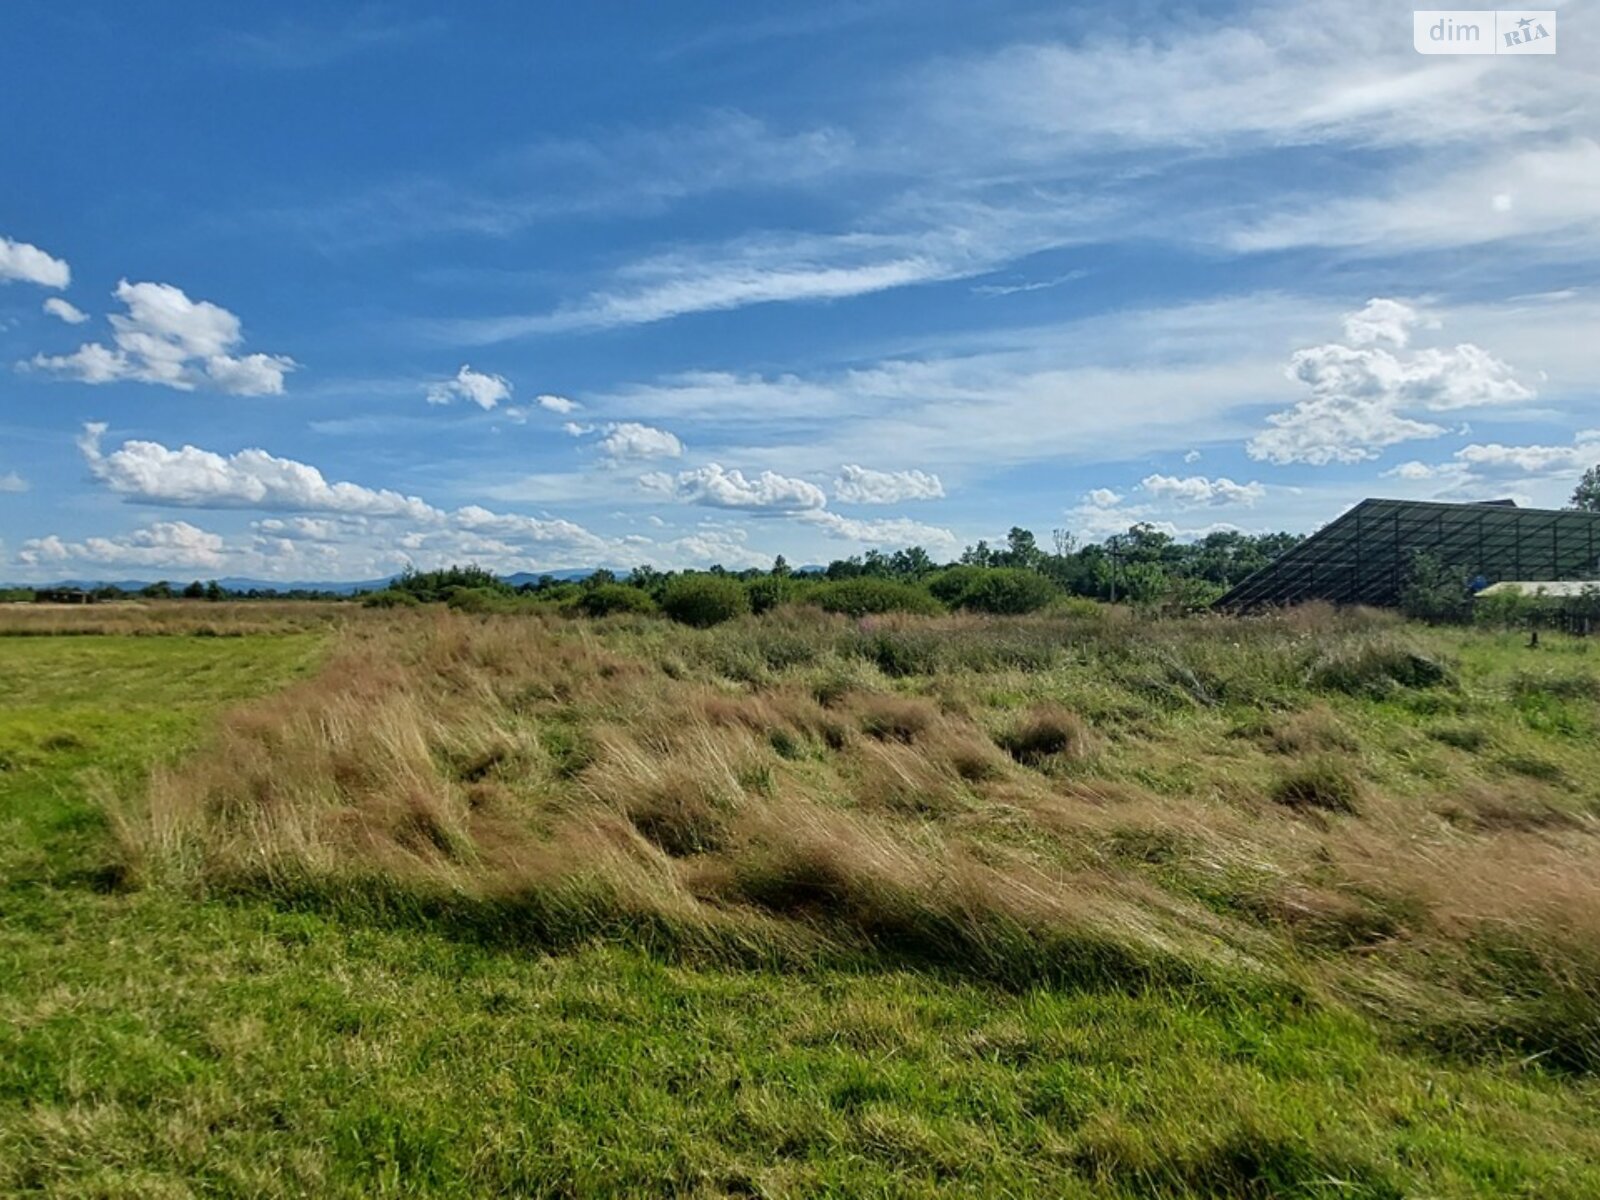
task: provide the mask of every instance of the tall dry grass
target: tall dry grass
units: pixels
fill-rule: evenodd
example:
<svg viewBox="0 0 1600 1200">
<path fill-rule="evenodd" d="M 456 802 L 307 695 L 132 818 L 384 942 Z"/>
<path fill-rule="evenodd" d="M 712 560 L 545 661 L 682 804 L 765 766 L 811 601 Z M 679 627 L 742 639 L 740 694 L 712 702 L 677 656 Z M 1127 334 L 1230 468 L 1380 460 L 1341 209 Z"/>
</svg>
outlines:
<svg viewBox="0 0 1600 1200">
<path fill-rule="evenodd" d="M 353 614 L 354 608 L 348 603 L 329 601 L 270 601 L 122 600 L 85 605 L 24 603 L 0 603 L 0 637 L 53 636 L 213 636 L 226 637 L 311 631 L 336 624 Z"/>
<path fill-rule="evenodd" d="M 112 804 L 116 833 L 135 878 L 206 890 L 255 889 L 302 902 L 376 905 L 480 936 L 557 943 L 598 936 L 777 960 L 836 955 L 920 964 L 1002 980 L 1308 990 L 1384 1014 L 1406 1030 L 1453 1048 L 1505 1047 L 1571 1068 L 1600 1066 L 1600 896 L 1591 775 L 1568 787 L 1505 774 L 1493 758 L 1442 744 L 1420 728 L 1436 708 L 1500 719 L 1495 696 L 1477 696 L 1437 644 L 1378 615 L 1297 613 L 1262 621 L 1129 622 L 1126 618 L 865 620 L 781 611 L 728 628 L 693 632 L 634 617 L 593 624 L 443 612 L 362 614 L 318 676 L 226 716 L 208 748 Z"/>
</svg>

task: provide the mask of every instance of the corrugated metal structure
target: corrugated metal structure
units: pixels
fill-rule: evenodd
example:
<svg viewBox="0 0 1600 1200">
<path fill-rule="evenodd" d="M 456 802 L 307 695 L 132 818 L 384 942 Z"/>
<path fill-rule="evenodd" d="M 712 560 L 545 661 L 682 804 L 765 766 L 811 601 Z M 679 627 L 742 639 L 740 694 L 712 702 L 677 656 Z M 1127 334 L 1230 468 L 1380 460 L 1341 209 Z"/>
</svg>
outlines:
<svg viewBox="0 0 1600 1200">
<path fill-rule="evenodd" d="M 1414 554 L 1425 553 L 1483 583 L 1525 579 L 1564 580 L 1600 578 L 1600 513 L 1520 508 L 1510 502 L 1452 503 L 1367 499 L 1234 587 L 1217 601 L 1216 607 L 1236 612 L 1319 599 L 1340 604 L 1397 605 Z"/>
</svg>

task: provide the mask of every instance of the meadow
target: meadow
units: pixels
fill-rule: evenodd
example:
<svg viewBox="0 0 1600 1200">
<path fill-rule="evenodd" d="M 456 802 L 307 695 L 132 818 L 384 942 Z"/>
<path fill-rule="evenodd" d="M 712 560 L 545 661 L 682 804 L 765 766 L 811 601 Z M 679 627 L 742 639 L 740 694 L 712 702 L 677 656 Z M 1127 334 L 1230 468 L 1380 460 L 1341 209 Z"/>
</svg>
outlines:
<svg viewBox="0 0 1600 1200">
<path fill-rule="evenodd" d="M 1588 640 L 1414 625 L 1387 614 L 1308 607 L 1272 616 L 1159 618 L 1090 603 L 1030 616 L 850 615 L 790 604 L 700 630 L 637 612 L 590 618 L 416 606 L 157 604 L 1 615 L 0 653 L 0 1192 L 67 1196 L 418 1195 L 1592 1196 L 1600 1193 L 1600 875 L 1596 871 L 1600 663 Z"/>
</svg>

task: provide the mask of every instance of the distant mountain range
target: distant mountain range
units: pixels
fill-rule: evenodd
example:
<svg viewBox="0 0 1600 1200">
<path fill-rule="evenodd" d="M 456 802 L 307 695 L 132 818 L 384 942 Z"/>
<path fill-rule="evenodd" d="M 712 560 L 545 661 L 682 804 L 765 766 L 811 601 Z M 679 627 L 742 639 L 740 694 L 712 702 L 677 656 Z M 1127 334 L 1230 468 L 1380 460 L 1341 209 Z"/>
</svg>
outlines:
<svg viewBox="0 0 1600 1200">
<path fill-rule="evenodd" d="M 298 590 L 327 592 L 345 595 L 361 592 L 381 590 L 389 586 L 397 576 L 364 581 L 277 581 L 238 577 L 217 578 L 218 584 L 229 591 L 244 592 L 252 590 L 285 592 Z M 136 592 L 158 581 L 151 579 L 135 580 L 70 579 L 41 584 L 6 584 L 0 586 L 46 590 L 51 589 L 91 589 L 113 587 L 130 592 Z M 538 574 L 523 572 L 501 577 L 514 587 L 536 582 L 544 574 L 563 581 L 584 579 L 598 568 L 555 570 Z M 171 577 L 166 580 L 177 591 L 191 582 L 189 577 Z"/>
</svg>

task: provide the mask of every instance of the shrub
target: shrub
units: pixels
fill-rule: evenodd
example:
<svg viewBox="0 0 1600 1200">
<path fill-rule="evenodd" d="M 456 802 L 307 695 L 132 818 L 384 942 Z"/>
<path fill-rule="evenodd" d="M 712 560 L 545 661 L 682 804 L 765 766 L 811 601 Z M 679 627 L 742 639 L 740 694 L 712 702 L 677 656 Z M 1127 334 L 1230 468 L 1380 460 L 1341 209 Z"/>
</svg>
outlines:
<svg viewBox="0 0 1600 1200">
<path fill-rule="evenodd" d="M 975 583 L 977 579 L 986 573 L 986 568 L 969 565 L 958 565 L 943 570 L 930 577 L 926 585 L 929 592 L 947 606 L 958 607 L 962 598 Z"/>
<path fill-rule="evenodd" d="M 510 611 L 512 593 L 480 587 L 457 587 L 447 589 L 444 599 L 450 608 L 469 613 L 481 614 Z"/>
<path fill-rule="evenodd" d="M 657 605 L 651 596 L 642 589 L 622 584 L 611 583 L 598 585 L 583 592 L 576 602 L 576 608 L 585 615 L 592 617 L 601 617 L 616 613 L 650 614 L 657 612 Z"/>
<path fill-rule="evenodd" d="M 834 581 L 817 586 L 806 599 L 825 610 L 855 617 L 895 612 L 931 615 L 941 611 L 941 606 L 925 589 L 908 583 L 873 577 L 859 577 L 852 579 Z"/>
<path fill-rule="evenodd" d="M 710 574 L 696 575 L 679 575 L 669 582 L 662 596 L 661 606 L 668 616 L 681 623 L 701 628 L 709 627 L 747 613 L 750 608 L 750 600 L 744 585 L 734 578 Z"/>
<path fill-rule="evenodd" d="M 1034 612 L 1048 605 L 1060 595 L 1060 591 L 1054 583 L 1037 572 L 1015 568 L 969 569 L 971 573 L 963 575 L 954 583 L 946 582 L 946 593 L 959 586 L 953 598 L 945 596 L 939 597 L 954 607 L 991 614 L 1012 615 Z"/>
<path fill-rule="evenodd" d="M 387 609 L 404 607 L 409 608 L 421 607 L 421 600 L 413 593 L 391 588 L 365 595 L 362 602 L 365 607 Z"/>
<path fill-rule="evenodd" d="M 788 576 L 778 575 L 768 575 L 752 580 L 746 585 L 751 611 L 757 614 L 766 612 L 786 602 L 792 594 L 793 584 Z"/>
<path fill-rule="evenodd" d="M 1431 623 L 1448 623 L 1464 621 L 1472 614 L 1472 600 L 1464 581 L 1468 573 L 1424 552 L 1413 555 L 1400 597 L 1400 609 L 1406 616 Z"/>
<path fill-rule="evenodd" d="M 447 599 L 454 589 L 468 589 L 502 595 L 511 595 L 514 589 L 489 571 L 470 564 L 422 573 L 410 567 L 392 582 L 391 588 L 409 593 L 424 601 Z"/>
</svg>

